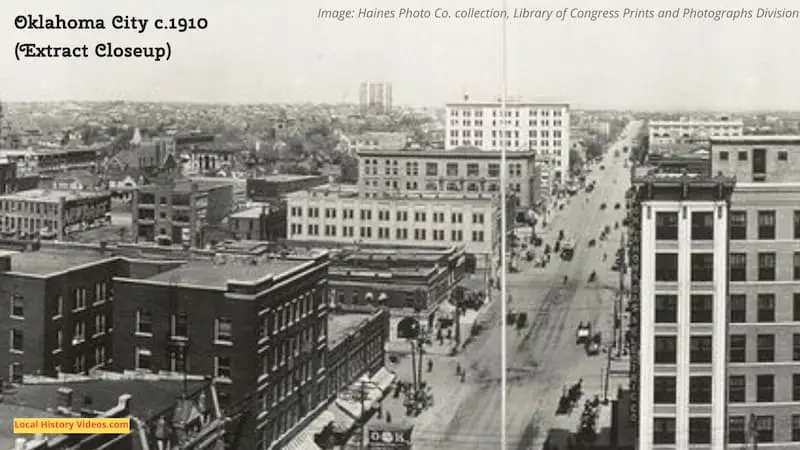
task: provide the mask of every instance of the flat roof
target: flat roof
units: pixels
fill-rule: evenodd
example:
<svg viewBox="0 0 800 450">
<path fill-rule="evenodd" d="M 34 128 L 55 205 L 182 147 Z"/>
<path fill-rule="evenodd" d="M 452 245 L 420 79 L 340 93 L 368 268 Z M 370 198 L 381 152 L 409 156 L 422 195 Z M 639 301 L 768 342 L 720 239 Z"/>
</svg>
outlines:
<svg viewBox="0 0 800 450">
<path fill-rule="evenodd" d="M 754 143 L 766 145 L 796 144 L 800 144 L 800 135 L 743 135 L 745 136 L 722 137 L 710 137 L 709 139 L 712 144 L 724 144 L 733 145 Z"/>
<path fill-rule="evenodd" d="M 262 212 L 262 206 L 253 207 L 243 210 L 239 211 L 230 215 L 230 218 L 235 219 L 256 219 L 260 217 Z M 266 207 L 266 214 L 269 215 L 269 207 Z"/>
<path fill-rule="evenodd" d="M 167 283 L 174 282 L 180 285 L 187 285 L 211 288 L 226 288 L 229 281 L 254 282 L 271 275 L 275 276 L 295 270 L 302 265 L 308 262 L 307 260 L 271 260 L 260 262 L 256 265 L 250 265 L 243 261 L 230 261 L 222 264 L 218 264 L 210 261 L 190 261 L 179 267 L 156 275 L 146 280 Z"/>
<path fill-rule="evenodd" d="M 569 103 L 562 101 L 550 101 L 544 100 L 540 101 L 510 100 L 506 100 L 506 108 L 531 107 L 543 107 L 554 106 L 569 107 Z M 445 107 L 492 107 L 501 108 L 501 101 L 497 100 L 498 101 L 472 101 L 454 102 L 446 103 Z"/>
<path fill-rule="evenodd" d="M 452 150 L 430 149 L 387 150 L 379 149 L 372 150 L 370 149 L 357 151 L 358 156 L 391 157 L 426 158 L 456 158 L 495 159 L 500 160 L 501 152 L 497 151 L 489 151 L 474 147 L 460 147 Z M 506 152 L 506 159 L 534 159 L 537 152 L 529 151 L 525 152 Z"/>
<path fill-rule="evenodd" d="M 679 126 L 686 125 L 684 126 L 701 125 L 730 125 L 743 126 L 743 121 L 740 119 L 727 120 L 717 119 L 712 120 L 653 120 L 648 123 L 649 126 Z"/>
<path fill-rule="evenodd" d="M 0 199 L 7 200 L 15 200 L 34 201 L 50 203 L 57 203 L 63 197 L 68 201 L 105 197 L 111 194 L 105 191 L 84 191 L 62 190 L 40 189 L 32 189 L 14 193 L 2 195 Z"/>
<path fill-rule="evenodd" d="M 329 348 L 332 348 L 354 332 L 374 315 L 374 313 L 366 313 L 354 312 L 352 313 L 337 313 L 328 315 L 328 334 L 327 339 Z"/>
<path fill-rule="evenodd" d="M 37 251 L 15 253 L 11 255 L 11 273 L 17 273 L 42 276 L 50 275 L 76 268 L 80 266 L 114 258 L 115 256 L 108 254 L 104 255 L 90 250 L 60 249 L 44 249 Z"/>
<path fill-rule="evenodd" d="M 322 198 L 326 197 L 334 199 L 357 199 L 363 203 L 370 201 L 375 202 L 395 200 L 407 200 L 421 202 L 431 201 L 435 202 L 458 201 L 462 202 L 467 201 L 493 201 L 500 194 L 494 195 L 490 193 L 456 192 L 404 192 L 386 191 L 367 196 L 356 190 L 341 190 L 332 185 L 324 185 L 313 189 L 295 192 L 287 194 L 287 198 L 303 198 L 305 197 Z"/>
<path fill-rule="evenodd" d="M 207 179 L 184 179 L 174 180 L 174 186 L 172 191 L 178 193 L 187 193 L 191 192 L 193 184 L 197 184 L 198 191 L 209 191 L 220 187 L 233 186 L 233 183 L 224 179 L 205 178 Z M 139 187 L 139 189 L 146 190 L 163 186 L 163 184 L 157 181 Z"/>
<path fill-rule="evenodd" d="M 249 179 L 252 180 L 261 180 L 269 182 L 287 182 L 319 178 L 324 176 L 322 175 L 305 175 L 283 174 L 275 174 L 273 175 L 267 175 Z"/>
<path fill-rule="evenodd" d="M 12 445 L 3 448 L 13 448 L 13 444 L 18 435 L 13 435 L 11 423 L 14 417 L 50 418 L 63 417 L 54 412 L 60 404 L 58 389 L 64 387 L 72 389 L 72 409 L 79 412 L 84 406 L 84 398 L 90 395 L 93 405 L 85 407 L 100 411 L 106 411 L 116 406 L 121 395 L 128 394 L 132 396 L 130 406 L 132 415 L 143 420 L 151 419 L 174 404 L 183 391 L 183 380 L 159 380 L 155 381 L 137 380 L 94 380 L 81 382 L 68 382 L 49 384 L 25 384 L 14 388 L 15 393 L 3 393 L 3 401 L 0 405 L 0 443 L 10 442 Z M 188 380 L 187 387 L 189 392 L 193 393 L 207 385 L 207 381 Z M 52 408 L 53 412 L 47 410 Z"/>
</svg>

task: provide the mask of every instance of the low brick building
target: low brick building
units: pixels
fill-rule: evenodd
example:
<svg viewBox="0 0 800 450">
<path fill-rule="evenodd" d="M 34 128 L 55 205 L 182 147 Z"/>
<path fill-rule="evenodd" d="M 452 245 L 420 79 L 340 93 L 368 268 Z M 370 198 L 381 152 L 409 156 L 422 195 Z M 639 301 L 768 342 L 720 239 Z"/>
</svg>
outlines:
<svg viewBox="0 0 800 450">
<path fill-rule="evenodd" d="M 299 175 L 280 174 L 276 175 L 270 175 L 258 178 L 251 178 L 247 180 L 247 195 L 250 200 L 261 202 L 265 202 L 274 201 L 290 193 L 314 188 L 328 183 L 328 177 L 319 175 Z"/>
<path fill-rule="evenodd" d="M 0 196 L 0 226 L 5 234 L 15 234 L 23 238 L 41 233 L 45 236 L 49 234 L 58 239 L 63 240 L 65 235 L 70 231 L 103 220 L 107 220 L 106 214 L 110 211 L 111 201 L 111 193 L 106 191 L 80 191 L 37 189 L 33 189 Z"/>
</svg>

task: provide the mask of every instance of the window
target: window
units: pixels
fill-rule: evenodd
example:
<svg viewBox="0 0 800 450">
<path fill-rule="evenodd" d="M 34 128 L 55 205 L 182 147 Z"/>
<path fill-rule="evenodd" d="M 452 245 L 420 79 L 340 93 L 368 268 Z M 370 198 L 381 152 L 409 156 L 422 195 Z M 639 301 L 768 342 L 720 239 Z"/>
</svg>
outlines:
<svg viewBox="0 0 800 450">
<path fill-rule="evenodd" d="M 714 212 L 693 212 L 691 215 L 691 240 L 713 240 L 714 236 Z"/>
<path fill-rule="evenodd" d="M 653 425 L 653 444 L 675 444 L 675 418 L 661 418 L 655 417 Z"/>
<path fill-rule="evenodd" d="M 690 336 L 690 363 L 694 363 L 707 364 L 711 363 L 712 357 L 712 336 Z"/>
<path fill-rule="evenodd" d="M 733 444 L 741 444 L 745 443 L 746 433 L 745 431 L 746 427 L 746 421 L 744 416 L 730 416 L 728 419 L 728 443 Z"/>
<path fill-rule="evenodd" d="M 488 166 L 488 176 L 491 177 L 495 178 L 500 176 L 500 165 L 496 163 L 490 163 Z"/>
<path fill-rule="evenodd" d="M 786 151 L 778 151 L 777 157 L 778 161 L 788 161 L 788 152 Z"/>
<path fill-rule="evenodd" d="M 772 334 L 759 334 L 757 337 L 757 362 L 774 362 L 775 358 L 775 336 Z"/>
<path fill-rule="evenodd" d="M 710 376 L 690 376 L 689 397 L 690 404 L 710 404 L 712 395 L 712 382 Z"/>
<path fill-rule="evenodd" d="M 664 294 L 655 296 L 655 323 L 677 323 L 677 295 L 667 295 Z"/>
<path fill-rule="evenodd" d="M 231 358 L 228 356 L 216 356 L 214 360 L 215 364 L 215 377 L 229 380 L 232 378 L 231 363 Z"/>
<path fill-rule="evenodd" d="M 720 151 L 719 154 L 719 159 L 722 161 L 728 161 L 729 159 L 729 152 L 727 151 Z"/>
<path fill-rule="evenodd" d="M 14 329 L 10 329 L 10 349 L 15 352 L 24 352 L 24 336 L 22 330 Z"/>
<path fill-rule="evenodd" d="M 800 252 L 795 252 L 793 255 L 793 279 L 796 280 L 800 280 Z"/>
<path fill-rule="evenodd" d="M 742 363 L 746 361 L 746 335 L 742 334 L 730 335 L 729 354 L 729 362 L 734 363 Z"/>
<path fill-rule="evenodd" d="M 16 318 L 24 318 L 24 304 L 23 297 L 17 293 L 11 295 L 11 307 L 10 309 L 11 313 L 11 317 Z"/>
<path fill-rule="evenodd" d="M 743 240 L 747 239 L 747 215 L 746 211 L 731 211 L 729 217 L 730 230 L 729 231 L 729 236 L 731 240 Z"/>
<path fill-rule="evenodd" d="M 728 393 L 728 401 L 731 403 L 742 403 L 746 402 L 746 376 L 742 375 L 733 375 L 729 376 Z"/>
<path fill-rule="evenodd" d="M 770 293 L 766 294 L 758 294 L 757 301 L 758 310 L 757 311 L 757 322 L 775 322 L 775 295 Z"/>
<path fill-rule="evenodd" d="M 793 216 L 793 236 L 795 240 L 796 240 L 800 239 L 800 210 L 795 210 Z"/>
<path fill-rule="evenodd" d="M 775 253 L 758 253 L 758 281 L 775 281 L 775 273 L 776 257 Z"/>
<path fill-rule="evenodd" d="M 468 163 L 467 166 L 467 176 L 472 177 L 476 177 L 480 175 L 479 166 L 477 163 Z"/>
<path fill-rule="evenodd" d="M 175 338 L 188 338 L 188 313 L 179 313 L 172 316 L 172 336 Z"/>
<path fill-rule="evenodd" d="M 232 330 L 232 322 L 230 318 L 224 317 L 220 317 L 215 322 L 215 342 L 224 342 L 229 343 L 233 341 Z"/>
<path fill-rule="evenodd" d="M 759 375 L 756 377 L 757 387 L 757 395 L 756 402 L 774 402 L 774 375 L 768 374 L 766 375 Z"/>
<path fill-rule="evenodd" d="M 656 376 L 654 379 L 654 404 L 676 404 L 676 377 L 672 376 Z"/>
<path fill-rule="evenodd" d="M 438 164 L 436 163 L 426 163 L 426 176 L 438 176 Z"/>
<path fill-rule="evenodd" d="M 774 416 L 756 416 L 757 439 L 759 443 L 770 443 L 774 441 Z"/>
<path fill-rule="evenodd" d="M 747 281 L 747 255 L 743 253 L 731 253 L 729 257 L 730 271 L 730 281 Z"/>
<path fill-rule="evenodd" d="M 795 401 L 800 401 L 800 374 L 793 374 L 792 379 L 792 400 Z"/>
<path fill-rule="evenodd" d="M 793 320 L 796 321 L 800 321 L 800 293 L 794 293 L 793 296 Z"/>
<path fill-rule="evenodd" d="M 655 256 L 655 277 L 656 281 L 665 282 L 678 282 L 678 255 L 674 253 L 657 253 Z"/>
<path fill-rule="evenodd" d="M 794 413 L 791 418 L 792 434 L 792 442 L 800 442 L 800 415 Z"/>
<path fill-rule="evenodd" d="M 714 258 L 712 253 L 693 253 L 691 256 L 691 281 L 696 282 L 708 282 L 713 281 Z"/>
<path fill-rule="evenodd" d="M 145 348 L 137 348 L 135 358 L 136 356 L 135 367 L 138 370 L 152 370 L 151 359 L 152 355 L 150 350 Z"/>
<path fill-rule="evenodd" d="M 446 175 L 450 177 L 458 176 L 458 163 L 447 163 L 446 166 Z"/>
<path fill-rule="evenodd" d="M 800 361 L 800 333 L 794 333 L 793 336 L 793 361 Z"/>
<path fill-rule="evenodd" d="M 746 151 L 739 151 L 738 154 L 738 160 L 741 161 L 747 161 L 747 156 L 748 156 Z"/>
<path fill-rule="evenodd" d="M 656 227 L 655 231 L 657 240 L 673 241 L 678 239 L 678 212 L 656 212 Z"/>
<path fill-rule="evenodd" d="M 54 309 L 53 318 L 57 318 L 62 316 L 63 312 L 63 308 L 64 304 L 63 300 L 63 296 L 59 295 L 55 297 L 54 304 Z"/>
<path fill-rule="evenodd" d="M 774 240 L 776 236 L 776 215 L 775 211 L 758 211 L 758 240 Z"/>
<path fill-rule="evenodd" d="M 691 296 L 691 323 L 712 323 L 713 303 L 713 296 L 704 294 L 703 295 L 695 294 Z"/>
<path fill-rule="evenodd" d="M 747 320 L 746 295 L 742 294 L 730 294 L 730 302 L 729 300 L 730 308 L 730 323 L 745 323 Z"/>
<path fill-rule="evenodd" d="M 656 336 L 654 342 L 655 350 L 655 354 L 654 356 L 656 364 L 676 364 L 676 336 Z"/>
<path fill-rule="evenodd" d="M 711 418 L 707 417 L 689 417 L 689 444 L 709 444 L 711 440 Z"/>
<path fill-rule="evenodd" d="M 153 330 L 152 327 L 152 315 L 150 311 L 139 309 L 137 312 L 136 333 L 141 334 L 152 335 Z"/>
</svg>

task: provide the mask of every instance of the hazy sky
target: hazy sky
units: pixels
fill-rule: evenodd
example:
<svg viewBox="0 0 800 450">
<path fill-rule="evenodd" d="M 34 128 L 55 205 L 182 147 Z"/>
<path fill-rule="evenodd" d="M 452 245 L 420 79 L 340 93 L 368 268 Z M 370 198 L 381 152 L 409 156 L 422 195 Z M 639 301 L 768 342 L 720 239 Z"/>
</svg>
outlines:
<svg viewBox="0 0 800 450">
<path fill-rule="evenodd" d="M 384 80 L 392 83 L 395 103 L 435 105 L 459 100 L 466 90 L 475 99 L 491 99 L 499 94 L 499 46 L 502 24 L 496 20 L 368 20 L 328 21 L 316 18 L 318 8 L 436 8 L 455 9 L 502 7 L 501 0 L 288 0 L 167 0 L 163 1 L 101 0 L 1 0 L 0 5 L 0 99 L 11 101 L 72 99 L 81 100 L 109 100 L 243 102 L 357 102 L 360 80 Z M 686 108 L 742 109 L 751 108 L 800 108 L 797 75 L 800 64 L 800 20 L 661 20 L 599 20 L 562 21 L 510 20 L 508 24 L 508 93 L 524 97 L 566 100 L 579 107 Z M 143 35 L 132 31 L 20 31 L 14 28 L 14 17 L 22 13 L 51 15 L 58 13 L 65 17 L 104 18 L 108 27 L 114 14 L 151 18 L 207 17 L 208 29 L 185 32 L 147 30 Z M 60 45 L 96 44 L 109 41 L 118 46 L 171 44 L 173 55 L 170 61 L 104 59 L 15 61 L 13 48 L 17 42 Z M 693 1 L 675 2 L 644 0 L 621 2 L 597 0 L 508 0 L 507 8 L 645 8 L 764 8 L 791 7 L 791 1 Z"/>
</svg>

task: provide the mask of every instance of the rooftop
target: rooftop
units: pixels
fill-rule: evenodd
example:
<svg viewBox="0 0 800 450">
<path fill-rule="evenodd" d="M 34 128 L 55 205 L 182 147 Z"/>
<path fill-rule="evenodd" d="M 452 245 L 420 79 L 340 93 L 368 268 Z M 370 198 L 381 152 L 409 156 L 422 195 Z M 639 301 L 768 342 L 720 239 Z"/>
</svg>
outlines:
<svg viewBox="0 0 800 450">
<path fill-rule="evenodd" d="M 111 255 L 104 255 L 97 252 L 86 250 L 63 249 L 43 249 L 38 251 L 24 252 L 8 252 L 4 254 L 0 253 L 0 257 L 5 256 L 11 253 L 11 268 L 10 272 L 42 276 L 52 275 L 61 272 L 76 268 L 83 265 L 99 262 L 114 257 Z"/>
<path fill-rule="evenodd" d="M 372 150 L 362 150 L 358 151 L 358 156 L 393 157 L 435 158 L 464 159 L 495 159 L 499 160 L 501 156 L 499 151 L 488 151 L 480 149 L 476 147 L 460 147 L 452 150 L 424 149 L 386 150 L 382 149 Z M 507 152 L 507 159 L 528 159 L 535 158 L 536 152 Z"/>
<path fill-rule="evenodd" d="M 52 384 L 33 384 L 16 387 L 12 393 L 3 393 L 3 401 L 0 405 L 0 444 L 5 448 L 14 448 L 13 443 L 18 436 L 12 433 L 11 421 L 16 417 L 61 417 L 54 411 L 60 404 L 58 389 L 64 387 L 72 389 L 73 407 L 77 412 L 84 407 L 99 411 L 106 411 L 116 406 L 121 395 L 128 394 L 132 396 L 130 404 L 132 414 L 140 419 L 147 420 L 170 407 L 182 393 L 184 381 L 104 380 L 80 382 L 68 382 Z M 206 381 L 190 381 L 188 383 L 188 392 L 194 392 L 206 385 Z M 83 404 L 88 395 L 91 399 L 91 406 Z"/>
<path fill-rule="evenodd" d="M 289 182 L 302 180 L 315 179 L 321 177 L 318 175 L 304 175 L 282 174 L 277 174 L 273 175 L 267 175 L 255 178 L 252 179 L 257 180 L 262 180 L 268 182 Z"/>
<path fill-rule="evenodd" d="M 103 191 L 81 191 L 61 190 L 39 189 L 33 189 L 0 196 L 0 199 L 11 200 L 37 201 L 41 202 L 56 203 L 63 197 L 68 201 L 105 197 L 111 195 L 107 192 Z"/>
<path fill-rule="evenodd" d="M 256 219 L 260 217 L 263 210 L 268 216 L 271 208 L 267 207 L 255 206 L 257 207 L 254 207 L 239 211 L 230 215 L 230 219 Z"/>
<path fill-rule="evenodd" d="M 373 316 L 373 313 L 342 313 L 334 314 L 332 313 L 328 315 L 328 348 L 333 348 L 347 337 L 352 334 Z"/>
<path fill-rule="evenodd" d="M 196 183 L 198 191 L 208 191 L 222 187 L 232 186 L 232 183 L 223 178 L 219 179 L 211 178 L 207 178 L 203 179 L 184 179 L 174 180 L 174 187 L 172 191 L 176 193 L 188 193 L 192 191 L 192 185 Z M 164 184 L 158 181 L 145 185 L 140 188 L 151 189 Z"/>
<path fill-rule="evenodd" d="M 496 193 L 433 192 L 419 192 L 415 193 L 407 192 L 385 191 L 371 195 L 365 195 L 357 190 L 347 189 L 342 189 L 335 185 L 326 185 L 304 191 L 299 191 L 288 194 L 287 198 L 327 197 L 333 199 L 357 199 L 362 202 L 372 200 L 377 201 L 394 200 L 427 201 L 437 201 L 441 202 L 452 201 L 456 201 L 460 202 L 469 201 L 485 202 L 494 200 L 497 196 Z"/>
<path fill-rule="evenodd" d="M 745 136 L 725 137 L 711 137 L 710 142 L 715 145 L 726 144 L 733 145 L 753 143 L 764 144 L 773 144 L 777 145 L 786 144 L 791 144 L 795 145 L 800 144 L 800 135 L 743 135 Z"/>
<path fill-rule="evenodd" d="M 507 99 L 506 104 L 507 108 L 524 107 L 547 107 L 552 106 L 569 107 L 569 102 L 550 100 L 517 100 Z M 445 105 L 447 107 L 501 107 L 501 100 L 497 99 L 494 101 L 478 101 L 468 100 L 460 102 L 450 102 Z"/>
<path fill-rule="evenodd" d="M 191 261 L 179 267 L 156 275 L 147 280 L 165 283 L 174 282 L 180 284 L 205 287 L 215 289 L 225 289 L 229 281 L 248 282 L 255 282 L 271 275 L 276 276 L 296 269 L 309 261 L 281 260 L 260 261 L 257 265 L 251 265 L 241 261 L 232 261 L 220 264 L 208 261 Z"/>
<path fill-rule="evenodd" d="M 667 126 L 684 125 L 688 126 L 695 125 L 724 125 L 722 124 L 742 126 L 743 125 L 743 121 L 739 119 L 714 119 L 706 120 L 695 119 L 691 120 L 653 120 L 649 122 L 649 126 Z"/>
</svg>

